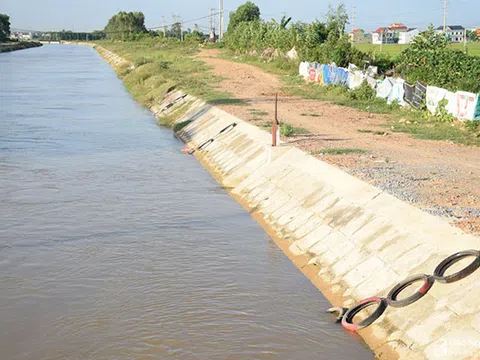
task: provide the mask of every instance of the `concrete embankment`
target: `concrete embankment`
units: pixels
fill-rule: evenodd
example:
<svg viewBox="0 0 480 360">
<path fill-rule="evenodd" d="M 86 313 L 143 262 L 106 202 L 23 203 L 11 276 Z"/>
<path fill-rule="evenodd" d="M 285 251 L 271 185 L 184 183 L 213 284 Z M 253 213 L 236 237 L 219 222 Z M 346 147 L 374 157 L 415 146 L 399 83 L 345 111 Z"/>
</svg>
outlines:
<svg viewBox="0 0 480 360">
<path fill-rule="evenodd" d="M 400 281 L 414 274 L 432 274 L 436 266 L 446 257 L 458 251 L 479 248 L 480 239 L 466 234 L 442 220 L 413 207 L 354 177 L 291 146 L 284 145 L 274 148 L 270 147 L 270 134 L 201 101 L 174 90 L 150 109 L 159 117 L 179 115 L 177 122 L 192 121 L 177 134 L 193 149 L 213 138 L 205 147 L 193 153 L 231 193 L 264 227 L 291 259 L 335 305 L 349 307 L 361 299 L 375 295 L 383 297 Z M 480 358 L 480 299 L 477 294 L 480 283 L 480 271 L 458 282 L 450 284 L 436 283 L 427 295 L 407 308 L 390 308 L 371 326 L 359 332 L 379 358 L 422 359 L 461 359 Z M 109 52 L 96 48 L 112 64 L 125 62 Z M 219 135 L 220 131 L 234 123 L 235 127 Z"/>
<path fill-rule="evenodd" d="M 40 42 L 36 42 L 32 41 L 33 42 L 25 41 L 19 41 L 21 42 L 1 43 L 0 46 L 0 53 L 9 52 L 31 48 L 43 46 Z"/>
</svg>

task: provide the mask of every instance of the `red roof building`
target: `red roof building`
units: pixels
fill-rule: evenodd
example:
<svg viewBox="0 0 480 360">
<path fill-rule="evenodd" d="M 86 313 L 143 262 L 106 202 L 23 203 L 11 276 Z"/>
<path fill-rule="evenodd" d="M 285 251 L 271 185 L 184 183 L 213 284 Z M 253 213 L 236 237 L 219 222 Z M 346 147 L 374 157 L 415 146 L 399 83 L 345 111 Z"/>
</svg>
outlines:
<svg viewBox="0 0 480 360">
<path fill-rule="evenodd" d="M 392 31 L 407 31 L 408 29 L 409 28 L 402 23 L 393 23 L 387 28 Z"/>
</svg>

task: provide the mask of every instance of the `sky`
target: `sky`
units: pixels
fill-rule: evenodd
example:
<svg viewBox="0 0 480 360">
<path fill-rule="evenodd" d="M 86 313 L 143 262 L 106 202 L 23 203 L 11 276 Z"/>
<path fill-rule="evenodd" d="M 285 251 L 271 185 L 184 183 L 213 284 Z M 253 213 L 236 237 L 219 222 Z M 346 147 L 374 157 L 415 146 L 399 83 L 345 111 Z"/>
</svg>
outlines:
<svg viewBox="0 0 480 360">
<path fill-rule="evenodd" d="M 110 17 L 119 11 L 142 11 L 145 15 L 147 28 L 162 26 L 162 15 L 168 24 L 174 23 L 173 16 L 178 15 L 185 23 L 185 28 L 192 27 L 197 22 L 201 30 L 208 31 L 209 21 L 208 16 L 212 7 L 218 11 L 219 0 L 179 0 L 175 1 L 157 0 L 86 0 L 79 1 L 62 0 L 1 0 L 0 12 L 10 15 L 12 28 L 43 31 L 57 30 L 90 31 L 104 28 Z M 393 22 L 401 22 L 410 27 L 425 28 L 431 23 L 439 27 L 443 21 L 443 0 L 348 0 L 340 1 L 296 0 L 254 0 L 261 10 L 262 18 L 268 19 L 273 18 L 279 19 L 285 13 L 296 21 L 310 22 L 316 18 L 322 20 L 329 4 L 336 5 L 344 2 L 351 18 L 355 7 L 355 28 L 362 28 L 369 32 Z M 468 28 L 480 27 L 480 0 L 448 0 L 447 23 L 453 25 L 462 25 Z M 224 6 L 226 18 L 225 25 L 228 21 L 228 13 L 242 4 L 245 0 L 224 0 Z M 188 21 L 202 17 L 208 18 L 195 21 Z M 349 24 L 346 29 L 352 29 Z"/>
</svg>

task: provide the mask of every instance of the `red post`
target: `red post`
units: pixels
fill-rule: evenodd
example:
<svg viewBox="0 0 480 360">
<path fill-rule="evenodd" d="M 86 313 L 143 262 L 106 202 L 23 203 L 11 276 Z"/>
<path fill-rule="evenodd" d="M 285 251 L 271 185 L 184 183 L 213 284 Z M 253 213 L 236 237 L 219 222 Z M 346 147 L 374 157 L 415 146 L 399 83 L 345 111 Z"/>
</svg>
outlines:
<svg viewBox="0 0 480 360">
<path fill-rule="evenodd" d="M 272 128 L 272 145 L 273 147 L 277 146 L 277 139 L 279 139 L 279 134 L 280 128 L 279 130 L 278 111 L 278 93 L 276 94 L 275 105 L 275 117 L 273 121 Z"/>
</svg>

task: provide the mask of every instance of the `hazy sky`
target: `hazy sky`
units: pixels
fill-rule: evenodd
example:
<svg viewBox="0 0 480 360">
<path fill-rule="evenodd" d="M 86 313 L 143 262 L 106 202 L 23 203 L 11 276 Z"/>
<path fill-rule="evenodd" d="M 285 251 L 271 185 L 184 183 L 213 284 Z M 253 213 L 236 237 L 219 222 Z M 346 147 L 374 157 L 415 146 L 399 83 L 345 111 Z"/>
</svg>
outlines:
<svg viewBox="0 0 480 360">
<path fill-rule="evenodd" d="M 179 15 L 186 22 L 185 26 L 193 28 L 195 22 L 204 30 L 208 27 L 208 19 L 188 22 L 193 19 L 208 16 L 211 8 L 219 9 L 219 2 L 215 0 L 178 0 L 174 1 L 156 0 L 83 0 L 79 1 L 51 0 L 1 0 L 0 12 L 10 15 L 13 28 L 40 30 L 62 30 L 89 31 L 103 28 L 111 16 L 120 10 L 131 11 L 141 11 L 145 14 L 147 27 L 161 26 L 164 15 L 168 24 L 173 22 L 173 14 Z M 370 31 L 393 22 L 402 22 L 411 27 L 426 27 L 430 22 L 439 27 L 443 20 L 443 0 L 351 0 L 339 1 L 297 0 L 256 0 L 255 3 L 260 7 L 263 18 L 280 18 L 284 12 L 295 21 L 311 21 L 316 18 L 322 19 L 328 8 L 328 3 L 337 4 L 343 1 L 351 17 L 353 7 L 356 6 L 355 26 Z M 448 0 L 449 5 L 447 22 L 452 25 L 456 24 L 468 27 L 480 27 L 480 0 Z M 240 0 L 224 0 L 227 21 L 229 12 L 246 1 Z"/>
</svg>

